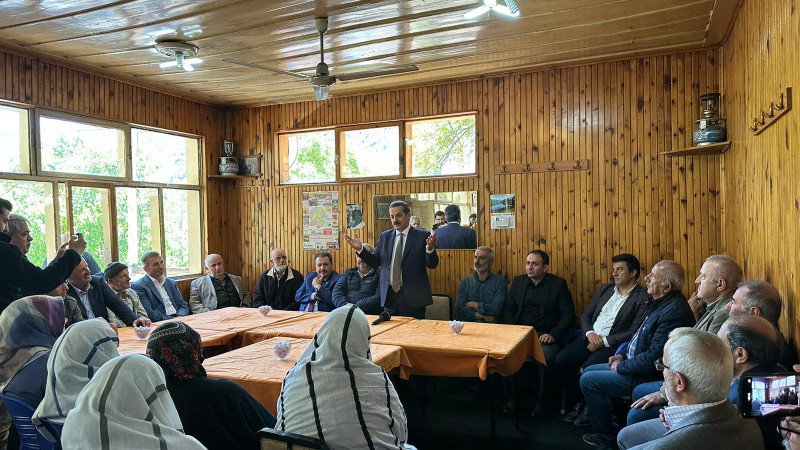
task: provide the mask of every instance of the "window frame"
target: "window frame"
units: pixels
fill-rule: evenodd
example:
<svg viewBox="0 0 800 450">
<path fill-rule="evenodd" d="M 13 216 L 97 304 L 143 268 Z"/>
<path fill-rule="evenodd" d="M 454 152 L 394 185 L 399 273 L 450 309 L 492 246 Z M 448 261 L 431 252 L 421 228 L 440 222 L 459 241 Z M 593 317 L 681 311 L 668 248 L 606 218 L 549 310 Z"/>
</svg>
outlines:
<svg viewBox="0 0 800 450">
<path fill-rule="evenodd" d="M 274 144 L 277 150 L 276 165 L 275 169 L 279 186 L 320 185 L 372 182 L 387 180 L 417 180 L 468 177 L 476 177 L 478 168 L 478 111 L 467 111 L 457 113 L 359 124 L 351 124 L 317 128 L 297 129 L 276 132 Z M 467 117 L 472 117 L 476 123 L 473 137 L 475 141 L 475 171 L 467 173 L 436 175 L 413 176 L 408 173 L 411 166 L 412 150 L 410 144 L 406 141 L 407 133 L 412 124 Z M 398 126 L 399 143 L 398 152 L 400 175 L 369 177 L 341 177 L 343 164 L 346 164 L 346 150 L 343 146 L 343 132 L 361 129 L 393 127 Z M 305 182 L 291 183 L 284 181 L 284 165 L 288 156 L 287 140 L 289 136 L 323 131 L 335 131 L 334 163 L 335 167 L 335 179 L 331 181 L 319 182 Z"/>
<path fill-rule="evenodd" d="M 52 248 L 58 249 L 60 245 L 60 201 L 58 197 L 58 185 L 64 183 L 67 220 L 69 231 L 74 233 L 71 199 L 71 186 L 109 188 L 111 214 L 111 256 L 118 261 L 119 253 L 118 220 L 116 210 L 116 188 L 153 188 L 158 190 L 158 205 L 160 244 L 158 250 L 162 255 L 166 255 L 164 203 L 163 189 L 196 191 L 199 199 L 198 209 L 200 218 L 199 237 L 200 255 L 205 254 L 206 241 L 205 184 L 207 169 L 204 155 L 206 143 L 204 136 L 130 123 L 114 121 L 30 106 L 16 104 L 12 102 L 0 101 L 0 105 L 28 111 L 28 173 L 0 172 L 0 179 L 14 181 L 29 181 L 52 185 L 53 217 L 46 220 L 53 220 L 59 230 L 52 237 L 46 236 L 48 255 Z M 123 131 L 124 144 L 123 149 L 123 166 L 124 176 L 112 176 L 68 173 L 42 170 L 41 163 L 41 141 L 39 121 L 40 117 L 45 117 L 119 129 Z M 137 181 L 133 180 L 133 158 L 131 130 L 138 129 L 178 136 L 198 140 L 197 153 L 198 184 L 172 184 Z M 176 280 L 192 278 L 202 274 L 202 261 L 199 265 L 200 272 L 171 277 Z"/>
</svg>

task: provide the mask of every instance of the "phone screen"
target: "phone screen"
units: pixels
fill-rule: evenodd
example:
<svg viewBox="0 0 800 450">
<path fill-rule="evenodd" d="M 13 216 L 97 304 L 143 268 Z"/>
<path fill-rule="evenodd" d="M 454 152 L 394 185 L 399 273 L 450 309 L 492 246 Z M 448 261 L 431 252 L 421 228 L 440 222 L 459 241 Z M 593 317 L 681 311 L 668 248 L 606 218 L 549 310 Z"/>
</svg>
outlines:
<svg viewBox="0 0 800 450">
<path fill-rule="evenodd" d="M 800 415 L 800 403 L 798 399 L 798 390 L 800 382 L 800 373 L 780 373 L 776 374 L 757 374 L 742 376 L 739 383 L 739 402 L 738 409 L 743 417 Z"/>
</svg>

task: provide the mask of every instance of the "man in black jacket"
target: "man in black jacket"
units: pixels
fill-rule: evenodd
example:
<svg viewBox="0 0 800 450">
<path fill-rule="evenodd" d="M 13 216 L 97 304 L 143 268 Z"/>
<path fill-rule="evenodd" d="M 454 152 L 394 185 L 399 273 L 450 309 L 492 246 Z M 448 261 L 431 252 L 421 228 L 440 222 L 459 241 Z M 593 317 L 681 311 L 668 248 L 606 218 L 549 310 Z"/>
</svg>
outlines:
<svg viewBox="0 0 800 450">
<path fill-rule="evenodd" d="M 579 369 L 595 364 L 606 363 L 622 343 L 629 341 L 642 321 L 646 311 L 644 304 L 649 297 L 647 293 L 638 283 L 640 272 L 640 262 L 634 255 L 625 253 L 612 257 L 612 273 L 613 283 L 602 285 L 588 306 L 581 315 L 581 336 L 559 352 L 555 359 L 555 370 L 562 385 L 566 390 L 567 404 L 574 404 L 581 392 L 578 385 Z M 577 419 L 578 414 L 570 414 L 567 420 L 571 422 Z M 575 413 L 579 412 L 581 408 L 577 407 Z"/>
<path fill-rule="evenodd" d="M 503 323 L 533 326 L 538 334 L 547 365 L 540 370 L 540 381 L 539 400 L 533 413 L 536 418 L 546 415 L 547 400 L 545 397 L 556 355 L 562 347 L 564 335 L 575 325 L 575 312 L 572 296 L 564 279 L 549 273 L 549 256 L 543 250 L 533 250 L 528 253 L 526 260 L 526 274 L 518 276 L 513 280 L 503 313 Z"/>
<path fill-rule="evenodd" d="M 77 304 L 85 318 L 90 319 L 101 317 L 108 322 L 108 308 L 128 326 L 148 326 L 152 323 L 145 317 L 138 317 L 116 294 L 106 282 L 100 276 L 92 276 L 85 260 L 81 261 L 68 279 L 68 295 L 78 300 Z"/>
<path fill-rule="evenodd" d="M 31 263 L 17 246 L 10 243 L 12 238 L 7 234 L 8 219 L 12 206 L 8 200 L 0 199 L 0 252 L 0 313 L 13 301 L 24 296 L 48 293 L 65 281 L 81 260 L 80 256 L 85 249 L 86 243 L 81 233 L 71 237 L 67 245 L 68 249 L 62 258 L 45 269 L 41 269 Z"/>
<path fill-rule="evenodd" d="M 270 257 L 273 267 L 260 275 L 253 293 L 253 306 L 257 308 L 266 305 L 270 306 L 274 309 L 287 310 L 299 310 L 299 304 L 294 300 L 297 291 L 303 283 L 305 277 L 299 272 L 289 267 L 287 255 L 283 249 L 277 248 L 271 252 Z"/>
</svg>

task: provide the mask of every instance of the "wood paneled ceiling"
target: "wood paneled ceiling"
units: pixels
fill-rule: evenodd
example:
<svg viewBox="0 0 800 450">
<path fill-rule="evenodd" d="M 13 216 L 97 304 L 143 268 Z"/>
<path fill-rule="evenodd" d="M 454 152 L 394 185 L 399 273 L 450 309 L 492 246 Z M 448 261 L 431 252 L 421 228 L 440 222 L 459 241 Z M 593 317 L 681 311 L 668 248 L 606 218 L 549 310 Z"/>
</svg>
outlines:
<svg viewBox="0 0 800 450">
<path fill-rule="evenodd" d="M 329 16 L 330 26 L 325 36 L 326 58 L 333 75 L 415 63 L 418 72 L 336 83 L 331 89 L 332 96 L 512 71 L 518 69 L 718 45 L 726 35 L 741 0 L 517 0 L 522 15 L 514 20 L 490 13 L 468 21 L 463 14 L 481 4 L 483 0 L 314 0 L 40 0 L 0 0 L 0 45 L 16 50 L 216 105 L 249 105 L 313 99 L 313 87 L 302 79 L 229 64 L 224 57 L 310 75 L 319 61 L 318 38 L 313 21 L 316 16 Z M 200 48 L 198 56 L 204 60 L 193 72 L 159 68 L 159 63 L 170 60 L 153 49 L 157 39 L 182 39 Z"/>
</svg>

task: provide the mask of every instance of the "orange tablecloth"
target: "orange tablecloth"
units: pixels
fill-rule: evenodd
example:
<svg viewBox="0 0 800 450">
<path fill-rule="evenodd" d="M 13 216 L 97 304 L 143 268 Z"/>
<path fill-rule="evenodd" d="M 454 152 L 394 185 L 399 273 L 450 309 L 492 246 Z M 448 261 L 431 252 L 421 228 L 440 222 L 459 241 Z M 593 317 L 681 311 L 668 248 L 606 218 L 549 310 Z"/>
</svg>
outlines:
<svg viewBox="0 0 800 450">
<path fill-rule="evenodd" d="M 286 374 L 295 364 L 311 340 L 303 338 L 288 338 L 278 337 L 252 344 L 205 360 L 203 364 L 209 377 L 230 379 L 243 387 L 272 413 L 277 414 L 276 405 L 280 392 L 282 382 Z M 388 372 L 398 368 L 401 378 L 408 378 L 410 367 L 409 360 L 402 348 L 390 345 L 371 344 L 371 354 L 374 362 Z M 274 343 L 288 339 L 293 345 L 287 361 L 278 361 L 273 351 Z"/>
<path fill-rule="evenodd" d="M 247 345 L 280 336 L 284 337 L 313 338 L 316 334 L 326 318 L 328 313 L 307 313 L 307 314 L 285 320 L 272 324 L 266 325 L 251 329 L 244 333 L 242 345 Z M 388 321 L 375 325 L 370 324 L 379 316 L 371 315 L 366 315 L 370 325 L 370 331 L 372 337 L 415 319 L 408 317 L 395 317 Z"/>
<path fill-rule="evenodd" d="M 203 330 L 233 332 L 237 334 L 232 343 L 233 348 L 241 347 L 244 334 L 250 329 L 287 320 L 305 314 L 298 311 L 292 311 L 274 310 L 265 317 L 260 314 L 256 308 L 229 307 L 200 314 L 195 314 L 174 318 L 188 324 L 196 330 Z"/>
<path fill-rule="evenodd" d="M 414 320 L 385 331 L 373 338 L 373 343 L 401 346 L 406 352 L 413 368 L 412 374 L 436 376 L 477 377 L 484 379 L 491 371 L 506 376 L 513 375 L 521 368 L 527 355 L 544 364 L 544 356 L 536 333 L 532 327 L 525 326 L 478 323 L 469 322 L 465 324 L 461 335 L 454 336 L 447 321 Z"/>
<path fill-rule="evenodd" d="M 119 344 L 118 352 L 122 355 L 133 353 L 146 353 L 147 340 L 139 341 L 132 327 L 118 328 Z M 203 347 L 222 346 L 230 348 L 231 341 L 238 336 L 235 331 L 218 331 L 197 329 L 198 332 L 201 336 Z M 157 325 L 165 322 L 160 322 L 151 326 L 151 331 L 155 330 Z"/>
</svg>

